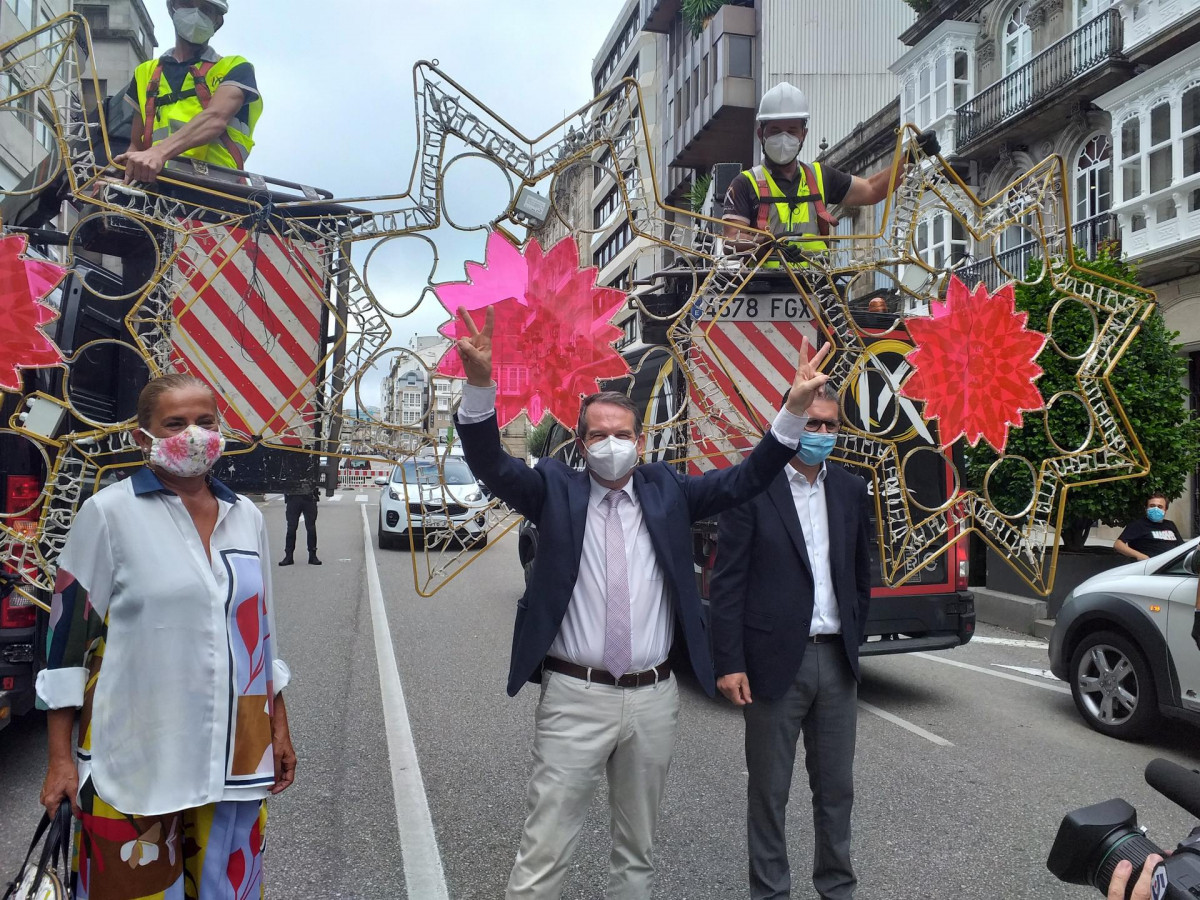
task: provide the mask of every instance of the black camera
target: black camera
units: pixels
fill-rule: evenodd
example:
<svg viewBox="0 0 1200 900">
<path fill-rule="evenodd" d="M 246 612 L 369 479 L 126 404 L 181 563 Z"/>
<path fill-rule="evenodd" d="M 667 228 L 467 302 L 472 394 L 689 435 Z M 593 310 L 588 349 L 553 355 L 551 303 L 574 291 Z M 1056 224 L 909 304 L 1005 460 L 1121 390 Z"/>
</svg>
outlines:
<svg viewBox="0 0 1200 900">
<path fill-rule="evenodd" d="M 1136 810 L 1123 799 L 1113 799 L 1068 813 L 1061 824 L 1047 861 L 1047 867 L 1060 880 L 1071 884 L 1090 885 L 1107 895 L 1113 873 L 1120 860 L 1129 860 L 1134 868 L 1124 897 L 1129 900 L 1146 858 L 1152 854 L 1166 854 L 1146 836 L 1144 830 L 1138 827 Z M 1200 896 L 1200 827 L 1197 827 L 1155 871 L 1152 900 L 1198 900 Z M 1164 759 L 1155 759 L 1146 767 L 1146 783 L 1200 820 L 1200 771 L 1189 770 Z"/>
</svg>

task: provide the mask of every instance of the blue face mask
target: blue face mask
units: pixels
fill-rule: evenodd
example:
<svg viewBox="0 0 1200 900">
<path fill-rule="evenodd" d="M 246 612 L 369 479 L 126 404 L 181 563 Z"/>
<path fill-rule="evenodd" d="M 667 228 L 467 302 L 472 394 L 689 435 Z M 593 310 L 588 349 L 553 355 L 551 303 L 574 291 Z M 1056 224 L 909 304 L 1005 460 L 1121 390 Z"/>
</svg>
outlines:
<svg viewBox="0 0 1200 900">
<path fill-rule="evenodd" d="M 1147 518 L 1153 523 L 1161 523 L 1165 517 L 1165 511 L 1162 509 L 1157 507 L 1147 508 Z"/>
<path fill-rule="evenodd" d="M 836 443 L 837 435 L 832 433 L 812 432 L 804 431 L 801 437 L 796 455 L 805 465 L 816 466 L 823 462 L 830 454 Z"/>
</svg>

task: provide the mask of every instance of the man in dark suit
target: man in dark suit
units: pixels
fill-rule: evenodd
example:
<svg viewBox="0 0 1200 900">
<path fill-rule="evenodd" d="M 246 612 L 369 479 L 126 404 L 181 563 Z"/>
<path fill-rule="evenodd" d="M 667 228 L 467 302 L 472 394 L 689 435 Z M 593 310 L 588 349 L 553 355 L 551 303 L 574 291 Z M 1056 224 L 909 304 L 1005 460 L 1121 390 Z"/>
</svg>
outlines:
<svg viewBox="0 0 1200 900">
<path fill-rule="evenodd" d="M 822 900 L 849 900 L 857 884 L 849 854 L 860 647 L 870 596 L 868 492 L 864 480 L 826 461 L 840 427 L 839 400 L 826 383 L 806 410 L 808 416 L 798 453 L 788 469 L 778 474 L 764 493 L 719 518 L 716 565 L 711 584 L 712 635 L 718 687 L 727 698 L 744 709 L 748 791 L 747 811 L 750 890 L 753 900 L 790 897 L 791 879 L 785 834 L 785 818 L 799 733 L 804 733 L 805 757 L 813 799 L 815 849 L 813 882 Z"/>
<path fill-rule="evenodd" d="M 607 891 L 608 900 L 650 898 L 654 871 L 653 838 L 675 738 L 679 701 L 668 658 L 676 623 L 684 635 L 693 671 L 709 695 L 716 692 L 707 628 L 694 578 L 690 524 L 746 501 L 765 488 L 792 457 L 804 427 L 802 412 L 826 377 L 816 371 L 828 349 L 799 365 L 790 400 L 767 435 L 740 466 L 687 478 L 665 463 L 638 465 L 644 443 L 637 407 L 624 394 L 605 392 L 582 399 L 577 437 L 589 471 L 575 471 L 554 458 L 543 458 L 533 470 L 502 451 L 497 425 L 491 357 L 493 318 L 490 308 L 482 332 L 463 309 L 459 311 L 471 336 L 457 342 L 467 376 L 456 426 L 470 469 L 501 499 L 539 526 L 539 549 L 527 589 L 517 608 L 508 683 L 508 694 L 515 695 L 527 681 L 541 682 L 524 832 L 505 896 L 510 899 L 559 898 L 579 832 L 597 784 L 607 772 L 613 843 Z"/>
</svg>

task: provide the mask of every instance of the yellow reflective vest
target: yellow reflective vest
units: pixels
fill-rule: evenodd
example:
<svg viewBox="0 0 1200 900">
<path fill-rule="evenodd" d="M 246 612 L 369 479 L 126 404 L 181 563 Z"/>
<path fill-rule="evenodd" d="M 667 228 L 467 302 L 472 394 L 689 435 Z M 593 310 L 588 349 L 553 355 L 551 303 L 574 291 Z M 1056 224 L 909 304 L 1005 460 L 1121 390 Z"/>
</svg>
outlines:
<svg viewBox="0 0 1200 900">
<path fill-rule="evenodd" d="M 804 253 L 826 253 L 829 245 L 820 236 L 829 233 L 829 226 L 838 223 L 828 212 L 824 203 L 823 171 L 820 163 L 806 164 L 798 163 L 802 181 L 797 197 L 791 198 L 780 188 L 766 167 L 759 165 L 741 173 L 751 181 L 758 199 L 756 228 L 769 232 L 777 238 L 792 237 L 784 242 Z M 772 258 L 763 264 L 763 268 L 781 268 L 777 258 Z M 795 265 L 806 266 L 806 262 L 798 261 Z"/>
<path fill-rule="evenodd" d="M 143 146 L 148 148 L 159 143 L 181 128 L 207 108 L 213 96 L 227 75 L 237 66 L 247 62 L 242 56 L 226 56 L 215 60 L 202 60 L 190 68 L 179 90 L 174 92 L 163 75 L 161 61 L 156 59 L 139 64 L 135 72 L 138 105 L 143 121 Z M 249 122 L 230 119 L 223 136 L 217 141 L 187 150 L 181 155 L 208 163 L 236 169 L 244 169 L 246 159 L 254 145 L 253 131 L 262 110 L 262 99 L 257 97 L 249 103 Z"/>
</svg>

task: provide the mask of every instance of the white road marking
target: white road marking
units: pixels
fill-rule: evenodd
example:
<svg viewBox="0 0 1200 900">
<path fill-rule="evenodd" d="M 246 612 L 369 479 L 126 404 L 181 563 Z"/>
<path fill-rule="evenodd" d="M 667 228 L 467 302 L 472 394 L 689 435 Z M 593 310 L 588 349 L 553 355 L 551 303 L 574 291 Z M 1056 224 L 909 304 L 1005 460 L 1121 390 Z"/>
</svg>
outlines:
<svg viewBox="0 0 1200 900">
<path fill-rule="evenodd" d="M 1002 646 L 1041 649 L 1045 649 L 1049 646 L 1046 641 L 992 637 L 976 635 L 971 638 L 970 644 L 986 644 Z"/>
<path fill-rule="evenodd" d="M 1041 668 L 1010 665 L 994 663 L 993 665 L 998 667 L 1020 672 L 1054 681 L 1060 680 L 1050 670 Z"/>
<path fill-rule="evenodd" d="M 954 747 L 953 743 L 906 720 L 859 699 L 858 706 L 862 709 L 887 721 L 897 725 L 906 730 L 939 746 L 948 747 Z"/>
<path fill-rule="evenodd" d="M 264 499 L 267 503 L 283 498 L 284 495 L 279 493 L 268 493 L 264 495 Z"/>
<path fill-rule="evenodd" d="M 362 511 L 368 593 L 380 681 L 395 807 L 408 897 L 435 900 L 449 900 L 447 886 L 413 738 L 381 590 L 369 522 L 364 506 Z"/>
<path fill-rule="evenodd" d="M 923 652 L 917 652 L 908 655 L 915 657 L 972 671 L 999 678 L 1016 682 L 1051 691 L 1061 693 L 1070 694 L 1070 688 L 1059 684 L 1049 684 L 1024 677 L 1001 672 L 937 656 Z"/>
<path fill-rule="evenodd" d="M 369 499 L 369 496 L 365 494 L 358 494 L 355 498 L 356 502 L 361 503 L 367 503 Z"/>
<path fill-rule="evenodd" d="M 322 499 L 326 501 L 334 502 L 342 500 L 342 496 L 340 493 L 336 493 L 331 496 L 323 498 Z"/>
</svg>

